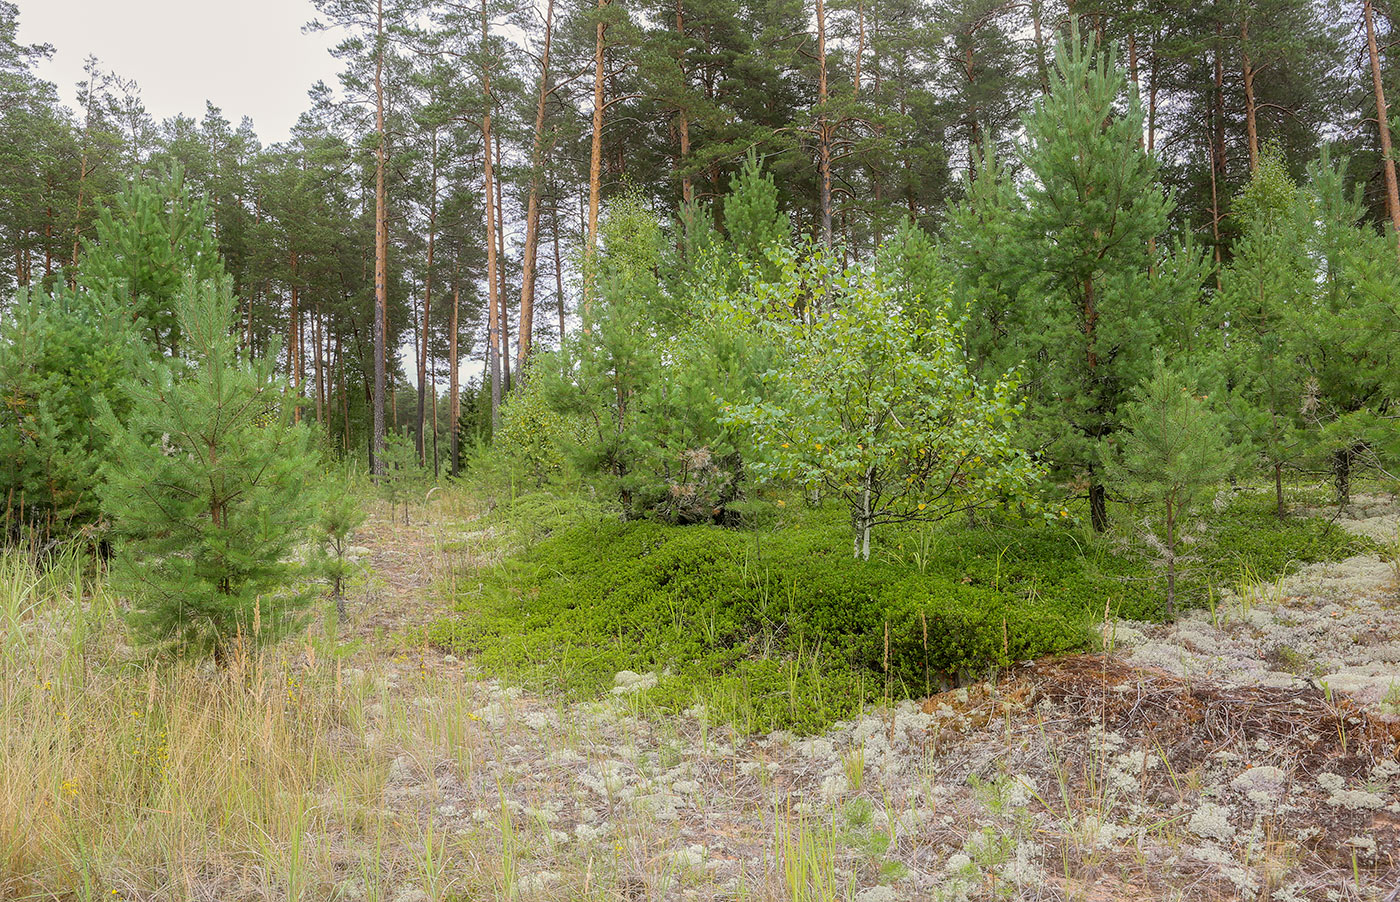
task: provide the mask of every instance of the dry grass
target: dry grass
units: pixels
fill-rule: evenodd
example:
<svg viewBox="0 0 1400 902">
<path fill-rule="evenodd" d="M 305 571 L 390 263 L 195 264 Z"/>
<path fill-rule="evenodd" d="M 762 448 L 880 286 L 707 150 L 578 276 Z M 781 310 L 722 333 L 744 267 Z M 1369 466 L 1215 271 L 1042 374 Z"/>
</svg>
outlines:
<svg viewBox="0 0 1400 902">
<path fill-rule="evenodd" d="M 405 706 L 358 671 L 345 671 L 326 644 L 287 647 L 282 653 L 237 661 L 227 673 L 183 661 L 162 665 L 141 659 L 121 644 L 116 605 L 98 582 L 48 576 L 14 553 L 0 560 L 0 594 L 7 598 L 0 675 L 0 899 L 327 899 L 344 880 L 359 879 L 368 898 L 407 879 L 443 884 L 450 875 L 440 859 L 404 860 L 399 850 L 415 847 L 427 855 L 427 835 L 381 803 L 394 756 L 450 747 L 456 760 L 468 762 L 477 737 L 464 710 L 429 711 Z M 366 743 L 366 708 L 393 707 L 388 734 Z M 407 828 L 416 834 L 406 843 L 398 835 Z"/>
</svg>

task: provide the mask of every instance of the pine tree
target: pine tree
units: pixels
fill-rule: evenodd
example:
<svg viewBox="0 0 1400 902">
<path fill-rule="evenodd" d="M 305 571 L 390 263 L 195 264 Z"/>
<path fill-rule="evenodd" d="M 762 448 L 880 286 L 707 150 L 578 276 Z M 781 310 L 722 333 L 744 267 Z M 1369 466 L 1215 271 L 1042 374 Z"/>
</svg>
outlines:
<svg viewBox="0 0 1400 902">
<path fill-rule="evenodd" d="M 764 173 L 755 153 L 750 150 L 740 171 L 730 181 L 730 192 L 723 200 L 723 217 L 728 239 L 734 251 L 743 259 L 756 263 L 767 260 L 767 250 L 790 239 L 791 229 L 787 216 L 780 210 L 778 192 L 771 174 Z"/>
<path fill-rule="evenodd" d="M 1339 505 L 1348 506 L 1354 472 L 1358 466 L 1378 464 L 1382 452 L 1394 444 L 1393 429 L 1386 417 L 1395 383 L 1394 371 L 1400 352 L 1394 337 L 1393 318 L 1400 281 L 1393 259 L 1394 244 L 1365 219 L 1360 185 L 1349 190 L 1345 160 L 1334 160 L 1326 147 L 1320 159 L 1309 166 L 1309 189 L 1315 201 L 1313 243 L 1315 298 L 1306 316 L 1296 317 L 1294 327 L 1300 358 L 1309 379 L 1303 403 L 1303 418 L 1315 429 L 1316 449 L 1329 459 Z"/>
<path fill-rule="evenodd" d="M 635 430 L 638 397 L 649 385 L 661 381 L 664 341 L 676 319 L 667 313 L 670 301 L 658 276 L 664 253 L 664 235 L 658 219 L 635 194 L 613 200 L 601 225 L 601 250 L 596 259 L 596 296 L 594 305 L 584 312 L 583 328 L 566 342 L 564 353 L 573 366 L 570 373 L 559 367 L 542 367 L 536 377 L 549 379 L 545 391 L 552 407 L 581 421 L 588 436 L 574 448 L 578 470 L 601 477 L 629 511 L 633 506 L 635 455 L 631 440 Z"/>
<path fill-rule="evenodd" d="M 1300 364 L 1296 342 L 1298 319 L 1312 315 L 1312 297 L 1315 290 L 1313 264 L 1308 255 L 1312 205 L 1287 173 L 1280 151 L 1266 144 L 1258 169 L 1233 206 L 1244 227 L 1242 236 L 1235 244 L 1235 258 L 1222 275 L 1222 285 L 1217 302 L 1217 320 L 1228 324 L 1225 353 L 1231 415 L 1246 440 L 1258 452 L 1274 481 L 1276 516 L 1284 517 L 1283 470 L 1298 461 L 1305 447 L 1300 413 L 1305 393 L 1306 373 Z"/>
<path fill-rule="evenodd" d="M 321 504 L 317 524 L 319 539 L 314 549 L 312 563 L 319 576 L 327 585 L 335 604 L 337 625 L 345 623 L 345 587 L 355 565 L 350 556 L 350 535 L 364 522 L 365 514 L 360 502 L 348 480 L 327 480 L 327 490 Z"/>
<path fill-rule="evenodd" d="M 1029 177 L 1019 186 L 1025 204 L 1015 307 L 1002 349 L 1001 367 L 1026 361 L 1038 438 L 1066 478 L 1084 480 L 1095 530 L 1107 529 L 1107 489 L 1099 469 L 1098 446 L 1121 426 L 1120 406 L 1128 389 L 1147 373 L 1163 322 L 1172 316 L 1171 304 L 1185 299 L 1159 297 L 1152 279 L 1156 241 L 1166 230 L 1171 201 L 1158 182 L 1158 162 L 1142 148 L 1143 111 L 1119 67 L 1114 49 L 1092 49 L 1080 41 L 1077 29 L 1058 50 L 1051 91 L 1025 119 L 1026 145 L 1022 154 Z"/>
<path fill-rule="evenodd" d="M 1012 6 L 995 0 L 956 0 L 934 3 L 933 15 L 939 40 L 939 57 L 937 70 L 946 109 L 944 119 L 962 138 L 960 155 L 969 179 L 977 178 L 981 154 L 986 147 L 1006 138 L 1025 109 L 1028 69 L 1021 44 L 1011 32 L 1019 25 L 1011 19 Z"/>
<path fill-rule="evenodd" d="M 21 296 L 0 325 L 0 488 L 5 538 L 29 538 L 44 544 L 91 531 L 98 523 L 98 470 L 111 453 L 105 434 L 94 423 L 102 404 L 123 414 L 129 405 L 127 384 L 149 352 L 122 309 L 58 286 L 52 296 Z"/>
<path fill-rule="evenodd" d="M 1018 349 L 1009 334 L 1019 310 L 1019 296 L 1026 283 L 1025 261 L 1019 249 L 1025 240 L 1024 206 L 1018 192 L 1017 185 L 989 142 L 980 159 L 978 177 L 966 185 L 966 195 L 949 207 L 940 247 L 947 264 L 954 302 L 966 316 L 964 339 L 971 367 L 980 375 L 994 375 L 1019 359 L 1013 355 Z"/>
<path fill-rule="evenodd" d="M 167 367 L 154 363 L 146 380 L 132 385 L 132 407 L 123 420 L 108 407 L 100 420 L 111 437 L 112 457 L 103 469 L 102 508 L 112 522 L 114 581 L 133 598 L 132 622 L 141 640 L 159 649 L 210 654 L 224 666 L 236 650 L 274 641 L 293 629 L 310 598 L 295 582 L 300 567 L 291 560 L 315 514 L 312 498 L 317 461 L 308 428 L 293 422 L 294 401 L 286 381 L 275 374 L 275 356 L 248 359 L 240 354 L 233 334 L 235 302 L 227 279 L 199 282 L 190 277 L 180 291 L 176 310 L 186 358 Z"/>
<path fill-rule="evenodd" d="M 384 465 L 378 481 L 379 495 L 389 504 L 391 521 L 395 520 L 399 505 L 403 504 L 404 525 L 409 525 L 409 503 L 418 495 L 428 475 L 419 462 L 414 445 L 408 438 L 395 432 L 387 435 L 383 457 Z"/>
<path fill-rule="evenodd" d="M 135 181 L 115 202 L 114 207 L 101 209 L 93 240 L 86 242 L 86 252 L 77 271 L 78 284 L 90 294 L 119 301 L 139 323 L 142 333 L 157 353 L 179 354 L 181 334 L 176 302 L 187 274 L 198 280 L 223 278 L 223 269 L 209 224 L 207 203 L 190 195 L 181 168 L 177 164 L 157 181 Z"/>
<path fill-rule="evenodd" d="M 1102 446 L 1106 471 L 1154 509 L 1160 535 L 1154 535 L 1166 569 L 1167 587 L 1166 609 L 1169 616 L 1175 612 L 1177 578 L 1182 546 L 1187 539 L 1187 519 L 1206 494 L 1214 489 L 1232 469 L 1233 462 L 1227 447 L 1227 431 L 1222 417 L 1197 393 L 1194 381 L 1173 371 L 1158 356 L 1150 377 L 1142 380 L 1124 411 L 1124 427 L 1117 455 Z"/>
<path fill-rule="evenodd" d="M 350 69 L 341 80 L 374 110 L 372 137 L 374 153 L 374 275 L 375 321 L 371 339 L 374 344 L 372 410 L 373 419 L 371 447 L 372 471 L 377 475 L 383 471 L 382 460 L 386 431 L 385 415 L 387 399 L 386 368 L 389 346 L 389 240 L 388 183 L 390 163 L 389 124 L 390 86 L 386 84 L 386 71 L 392 67 L 393 45 L 407 30 L 420 5 L 412 0 L 316 0 L 316 8 L 330 26 L 344 28 L 351 34 L 337 46 L 335 53 L 350 62 Z M 322 29 L 328 25 L 317 20 L 308 27 Z"/>
</svg>

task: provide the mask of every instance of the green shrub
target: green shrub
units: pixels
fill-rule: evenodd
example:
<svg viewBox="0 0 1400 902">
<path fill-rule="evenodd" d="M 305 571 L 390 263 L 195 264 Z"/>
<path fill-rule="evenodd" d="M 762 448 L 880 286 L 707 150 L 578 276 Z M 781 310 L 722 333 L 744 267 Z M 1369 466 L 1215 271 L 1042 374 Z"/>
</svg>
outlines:
<svg viewBox="0 0 1400 902">
<path fill-rule="evenodd" d="M 521 554 L 483 573 L 478 585 L 430 634 L 435 642 L 474 657 L 485 669 L 521 679 L 537 689 L 577 698 L 606 694 L 621 669 L 665 674 L 643 700 L 661 711 L 680 711 L 702 701 L 711 716 L 745 730 L 819 730 L 876 699 L 918 697 L 1008 663 L 1090 647 L 1093 624 L 1108 606 L 1116 616 L 1156 620 L 1164 612 L 1163 576 L 1145 555 L 1106 537 L 1083 536 L 1068 527 L 1020 522 L 909 527 L 885 536 L 868 563 L 851 557 L 848 524 L 838 511 L 774 505 L 769 529 L 742 532 L 710 526 L 675 527 L 647 521 L 623 522 L 619 516 L 538 492 L 496 516 L 511 529 Z M 1342 558 L 1362 544 L 1320 521 L 1275 522 L 1266 496 L 1246 495 L 1223 513 L 1179 585 L 1182 602 L 1205 603 L 1205 586 L 1234 584 L 1245 570 L 1271 577 L 1307 561 Z"/>
<path fill-rule="evenodd" d="M 568 434 L 567 421 L 546 403 L 537 380 L 529 379 L 507 399 L 501 411 L 501 423 L 494 435 L 492 449 L 507 466 L 510 483 L 541 487 L 561 473 L 565 463 L 563 446 Z"/>
<path fill-rule="evenodd" d="M 1023 606 L 1017 598 L 885 561 L 859 562 L 848 553 L 846 528 L 838 521 L 819 522 L 765 535 L 702 526 L 670 527 L 656 523 L 597 520 L 547 539 L 521 557 L 487 573 L 480 590 L 459 603 L 460 615 L 436 625 L 433 639 L 460 652 L 475 654 L 489 669 L 522 674 L 537 687 L 582 697 L 605 692 L 620 669 L 671 673 L 650 698 L 665 709 L 686 708 L 700 698 L 733 720 L 759 728 L 821 728 L 837 717 L 847 716 L 889 686 L 900 696 L 920 695 L 937 683 L 1013 660 L 1075 649 L 1087 642 L 1086 618 L 1080 610 L 1058 611 L 1047 603 Z M 886 622 L 891 636 L 887 672 L 885 646 Z"/>
<path fill-rule="evenodd" d="M 1233 584 L 1243 572 L 1251 572 L 1266 578 L 1273 578 L 1306 564 L 1339 560 L 1374 550 L 1375 546 L 1370 540 L 1353 535 L 1323 518 L 1295 517 L 1280 521 L 1275 518 L 1271 497 L 1266 493 L 1251 493 L 1237 497 L 1219 521 L 1206 553 L 1202 554 L 1202 565 L 1194 580 L 1197 590 L 1196 605 L 1204 603 L 1200 591 L 1205 585 L 1217 586 Z"/>
</svg>

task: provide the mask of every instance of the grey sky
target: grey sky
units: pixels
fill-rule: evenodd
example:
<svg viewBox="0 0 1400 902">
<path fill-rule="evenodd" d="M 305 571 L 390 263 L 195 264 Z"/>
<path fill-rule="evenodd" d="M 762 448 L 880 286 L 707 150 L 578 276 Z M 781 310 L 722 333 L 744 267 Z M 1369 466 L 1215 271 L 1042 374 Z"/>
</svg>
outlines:
<svg viewBox="0 0 1400 902">
<path fill-rule="evenodd" d="M 57 51 L 40 73 L 57 84 L 64 101 L 75 105 L 74 85 L 81 77 L 86 56 L 95 53 L 104 69 L 138 81 L 147 110 L 158 120 L 180 113 L 201 117 L 206 99 L 213 102 L 235 126 L 243 115 L 251 116 L 264 143 L 285 140 L 300 113 L 308 107 L 306 91 L 319 78 L 333 85 L 340 64 L 326 52 L 333 42 L 329 34 L 302 34 L 300 27 L 315 16 L 309 0 L 19 0 L 20 40 L 29 43 L 49 42 Z"/>
</svg>

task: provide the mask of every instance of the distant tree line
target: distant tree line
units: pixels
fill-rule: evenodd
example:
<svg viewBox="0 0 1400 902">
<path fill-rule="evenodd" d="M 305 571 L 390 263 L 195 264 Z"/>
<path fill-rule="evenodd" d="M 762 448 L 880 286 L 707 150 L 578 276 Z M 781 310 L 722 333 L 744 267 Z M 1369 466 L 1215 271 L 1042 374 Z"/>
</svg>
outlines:
<svg viewBox="0 0 1400 902">
<path fill-rule="evenodd" d="M 218 257 L 231 286 L 241 352 L 274 359 L 330 447 L 382 467 L 388 434 L 406 434 L 424 465 L 456 471 L 475 440 L 488 438 L 540 354 L 616 310 L 622 283 L 634 301 L 658 290 L 622 263 L 645 231 L 691 280 L 710 232 L 768 268 L 774 242 L 814 251 L 836 269 L 869 270 L 886 247 L 922 235 L 943 290 L 920 286 L 919 297 L 948 294 L 970 370 L 988 386 L 1015 370 L 1025 406 L 1019 444 L 1088 498 L 1092 522 L 1103 528 L 1112 494 L 1102 452 L 1123 431 L 1125 405 L 1164 348 L 1230 410 L 1234 435 L 1249 438 L 1275 479 L 1324 455 L 1344 495 L 1353 465 L 1380 462 L 1391 414 L 1396 198 L 1386 98 L 1399 90 L 1389 6 L 1363 2 L 1072 3 L 886 0 L 539 4 L 318 0 L 320 25 L 343 28 L 341 85 L 317 85 L 289 140 L 264 147 L 248 119 L 235 126 L 216 108 L 155 123 L 135 86 L 90 59 L 75 110 L 33 72 L 48 47 L 18 44 L 15 5 L 0 2 L 0 260 L 4 291 L 50 298 L 124 293 L 151 348 L 176 357 L 183 345 L 170 287 Z M 6 394 L 0 412 L 17 448 L 32 450 L 40 392 Z M 729 208 L 730 185 L 763 172 L 772 188 L 761 216 Z M 656 228 L 605 237 L 609 206 L 646 211 Z M 6 491 L 7 510 L 30 517 L 43 488 Z M 163 259 L 137 282 L 123 261 Z M 46 517 L 62 519 L 66 503 L 49 498 Z"/>
</svg>

